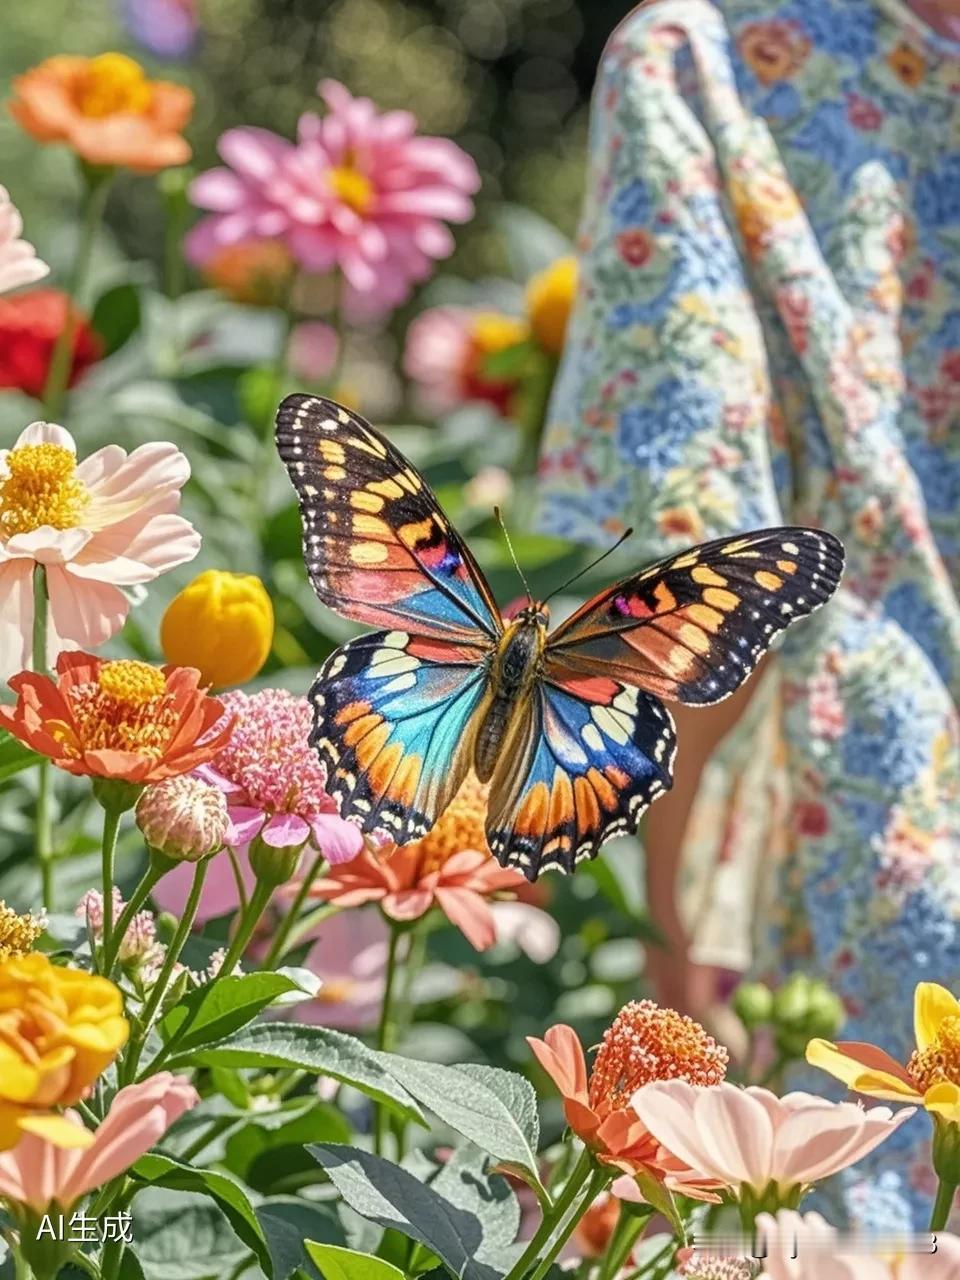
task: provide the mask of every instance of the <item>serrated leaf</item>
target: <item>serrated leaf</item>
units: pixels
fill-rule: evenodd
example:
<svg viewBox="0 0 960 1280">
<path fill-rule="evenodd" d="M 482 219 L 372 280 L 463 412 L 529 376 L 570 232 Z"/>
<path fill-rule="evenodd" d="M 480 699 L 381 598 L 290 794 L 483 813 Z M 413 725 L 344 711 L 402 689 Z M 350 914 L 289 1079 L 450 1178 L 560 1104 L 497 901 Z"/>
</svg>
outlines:
<svg viewBox="0 0 960 1280">
<path fill-rule="evenodd" d="M 178 1057 L 198 1047 L 221 1041 L 250 1022 L 261 1012 L 289 993 L 299 991 L 299 984 L 292 976 L 271 972 L 229 976 L 191 991 L 168 1012 L 159 1024 L 160 1034 L 166 1044 L 175 1038 Z"/>
<path fill-rule="evenodd" d="M 304 1242 L 306 1252 L 318 1268 L 324 1280 L 403 1280 L 404 1272 L 384 1260 L 341 1247 L 308 1240 Z"/>
<path fill-rule="evenodd" d="M 460 1280 L 500 1280 L 503 1271 L 480 1260 L 485 1250 L 485 1225 L 476 1213 L 460 1208 L 402 1168 L 380 1157 L 353 1147 L 319 1143 L 308 1148 L 328 1174 L 347 1204 L 364 1218 L 419 1241 L 439 1257 Z"/>
<path fill-rule="evenodd" d="M 216 1067 L 274 1069 L 292 1068 L 330 1077 L 350 1085 L 407 1118 L 423 1124 L 423 1114 L 413 1097 L 386 1068 L 378 1054 L 350 1035 L 327 1028 L 285 1023 L 259 1025 L 245 1028 L 217 1045 L 201 1049 L 189 1056 L 189 1064 Z M 188 1063 L 178 1057 L 167 1064 L 169 1070 Z"/>
<path fill-rule="evenodd" d="M 132 1167 L 131 1174 L 144 1183 L 156 1187 L 208 1196 L 218 1204 L 240 1240 L 256 1254 L 264 1270 L 270 1275 L 270 1261 L 266 1241 L 252 1205 L 243 1187 L 231 1177 L 221 1172 L 186 1165 L 167 1156 L 154 1153 L 143 1157 Z"/>
<path fill-rule="evenodd" d="M 0 782 L 39 762 L 43 757 L 29 748 L 13 735 L 4 730 L 0 730 Z"/>
</svg>

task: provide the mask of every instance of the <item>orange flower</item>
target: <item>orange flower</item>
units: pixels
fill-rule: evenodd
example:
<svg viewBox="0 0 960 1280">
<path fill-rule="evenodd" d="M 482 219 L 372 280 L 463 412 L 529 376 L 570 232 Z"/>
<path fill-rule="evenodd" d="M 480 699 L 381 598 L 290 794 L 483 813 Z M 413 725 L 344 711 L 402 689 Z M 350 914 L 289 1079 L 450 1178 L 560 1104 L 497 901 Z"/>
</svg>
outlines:
<svg viewBox="0 0 960 1280">
<path fill-rule="evenodd" d="M 61 653 L 57 662 L 57 678 L 23 671 L 9 682 L 17 697 L 16 707 L 0 706 L 0 726 L 69 773 L 147 784 L 181 774 L 211 760 L 229 739 L 233 726 L 232 720 L 210 732 L 223 715 L 223 705 L 198 688 L 199 673 L 193 669 L 168 666 L 160 669 L 136 660 L 107 661 L 82 653 Z"/>
<path fill-rule="evenodd" d="M 202 265 L 201 272 L 205 280 L 235 302 L 264 307 L 282 306 L 285 302 L 295 265 L 292 257 L 282 240 L 257 240 L 219 247 Z"/>
<path fill-rule="evenodd" d="M 139 64 L 122 53 L 106 53 L 93 58 L 56 55 L 14 79 L 14 97 L 8 109 L 26 132 L 41 143 L 65 143 L 84 161 L 94 166 L 121 166 L 148 173 L 187 162 L 192 152 L 180 132 L 191 116 L 194 96 L 188 89 L 170 82 L 148 80 Z"/>
<path fill-rule="evenodd" d="M 888 53 L 887 61 L 894 74 L 908 87 L 915 88 L 921 84 L 924 78 L 926 67 L 925 60 L 920 53 L 904 43 L 900 43 Z"/>
<path fill-rule="evenodd" d="M 768 86 L 791 76 L 803 65 L 810 53 L 811 43 L 797 22 L 778 20 L 750 23 L 743 28 L 738 41 L 741 54 L 761 84 Z"/>
<path fill-rule="evenodd" d="M 483 833 L 488 791 L 471 775 L 464 783 L 457 796 L 427 836 L 403 847 L 393 845 L 376 854 L 367 849 L 349 862 L 331 868 L 329 875 L 312 886 L 311 895 L 344 908 L 376 902 L 387 917 L 400 923 L 417 920 L 437 905 L 478 951 L 490 947 L 496 939 L 495 921 L 488 900 L 500 892 L 520 889 L 526 882 L 516 871 L 501 869 L 490 853 Z"/>
<path fill-rule="evenodd" d="M 601 1161 L 634 1173 L 643 1169 L 661 1179 L 668 1174 L 687 1195 L 707 1194 L 696 1178 L 689 1182 L 675 1160 L 664 1163 L 660 1147 L 630 1104 L 633 1095 L 641 1086 L 656 1080 L 679 1079 L 698 1085 L 715 1085 L 724 1079 L 729 1055 L 700 1025 L 686 1016 L 646 1000 L 626 1004 L 605 1033 L 589 1077 L 582 1045 L 572 1028 L 562 1024 L 549 1028 L 543 1041 L 529 1036 L 527 1040 L 537 1059 L 561 1093 L 568 1126 Z"/>
</svg>

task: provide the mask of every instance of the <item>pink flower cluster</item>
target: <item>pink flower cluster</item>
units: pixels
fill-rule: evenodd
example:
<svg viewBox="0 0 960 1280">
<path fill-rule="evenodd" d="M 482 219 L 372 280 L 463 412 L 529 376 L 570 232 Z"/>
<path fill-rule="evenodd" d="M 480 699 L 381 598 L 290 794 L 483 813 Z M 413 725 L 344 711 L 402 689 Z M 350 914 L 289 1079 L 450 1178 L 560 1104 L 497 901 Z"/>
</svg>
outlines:
<svg viewBox="0 0 960 1280">
<path fill-rule="evenodd" d="M 185 244 L 189 260 L 202 267 L 225 248 L 254 240 L 282 241 L 299 265 L 309 272 L 342 271 L 348 310 L 355 315 L 381 314 L 406 300 L 413 285 L 429 277 L 434 260 L 449 256 L 455 243 L 446 222 L 467 222 L 480 179 L 474 161 L 449 139 L 416 135 L 416 118 L 408 111 L 379 112 L 368 98 L 354 98 L 342 84 L 328 79 L 318 86 L 328 114 L 305 113 L 300 119 L 296 144 L 262 128 L 245 127 L 228 130 L 219 140 L 219 152 L 226 165 L 201 174 L 190 187 L 193 203 L 210 212 L 190 233 Z"/>
</svg>

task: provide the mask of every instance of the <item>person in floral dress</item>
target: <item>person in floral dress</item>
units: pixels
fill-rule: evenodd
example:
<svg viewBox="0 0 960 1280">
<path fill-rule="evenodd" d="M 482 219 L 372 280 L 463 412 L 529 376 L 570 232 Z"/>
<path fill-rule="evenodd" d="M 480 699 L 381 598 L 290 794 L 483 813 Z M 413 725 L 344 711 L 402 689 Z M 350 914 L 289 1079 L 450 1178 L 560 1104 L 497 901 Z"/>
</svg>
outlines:
<svg viewBox="0 0 960 1280">
<path fill-rule="evenodd" d="M 911 997 L 917 981 L 932 979 L 960 993 L 960 102 L 960 2 L 948 0 L 653 0 L 624 20 L 605 51 L 594 97 L 587 202 L 580 235 L 581 283 L 545 434 L 540 465 L 541 528 L 579 541 L 607 545 L 630 524 L 633 563 L 720 535 L 790 522 L 825 526 L 844 540 L 849 561 L 835 601 L 788 636 L 749 694 L 709 710 L 679 711 L 678 785 L 650 812 L 646 834 L 652 908 L 687 959 L 745 966 L 773 977 L 798 969 L 825 978 L 845 1000 L 844 1038 L 880 1042 L 900 1061 L 911 1053 Z M 857 1218 L 903 1228 L 924 1226 L 926 1121 L 916 1117 L 858 1176 L 845 1201 Z M 650 969 L 662 998 L 689 1004 L 703 998 L 704 969 L 649 953 Z M 671 905 L 678 865 L 705 858 L 712 892 L 698 891 L 695 922 Z M 753 936 L 746 948 L 730 886 L 753 899 Z"/>
</svg>

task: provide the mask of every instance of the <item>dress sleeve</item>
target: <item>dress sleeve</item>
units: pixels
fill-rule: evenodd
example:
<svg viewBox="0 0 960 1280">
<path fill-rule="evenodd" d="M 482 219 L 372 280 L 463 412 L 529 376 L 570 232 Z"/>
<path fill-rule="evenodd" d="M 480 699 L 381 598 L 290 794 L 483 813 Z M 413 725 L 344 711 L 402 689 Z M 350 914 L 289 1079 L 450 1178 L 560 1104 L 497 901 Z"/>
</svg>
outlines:
<svg viewBox="0 0 960 1280">
<path fill-rule="evenodd" d="M 774 399 L 762 315 L 747 278 L 741 238 L 721 176 L 713 141 L 700 109 L 703 92 L 735 91 L 724 39 L 695 37 L 683 21 L 712 7 L 667 0 L 633 14 L 613 36 L 603 58 L 592 108 L 587 200 L 579 237 L 581 276 L 569 337 L 552 398 L 540 463 L 540 527 L 552 533 L 590 543 L 607 543 L 629 524 L 636 530 L 631 550 L 653 556 L 721 534 L 783 523 L 774 466 L 780 414 Z"/>
</svg>

